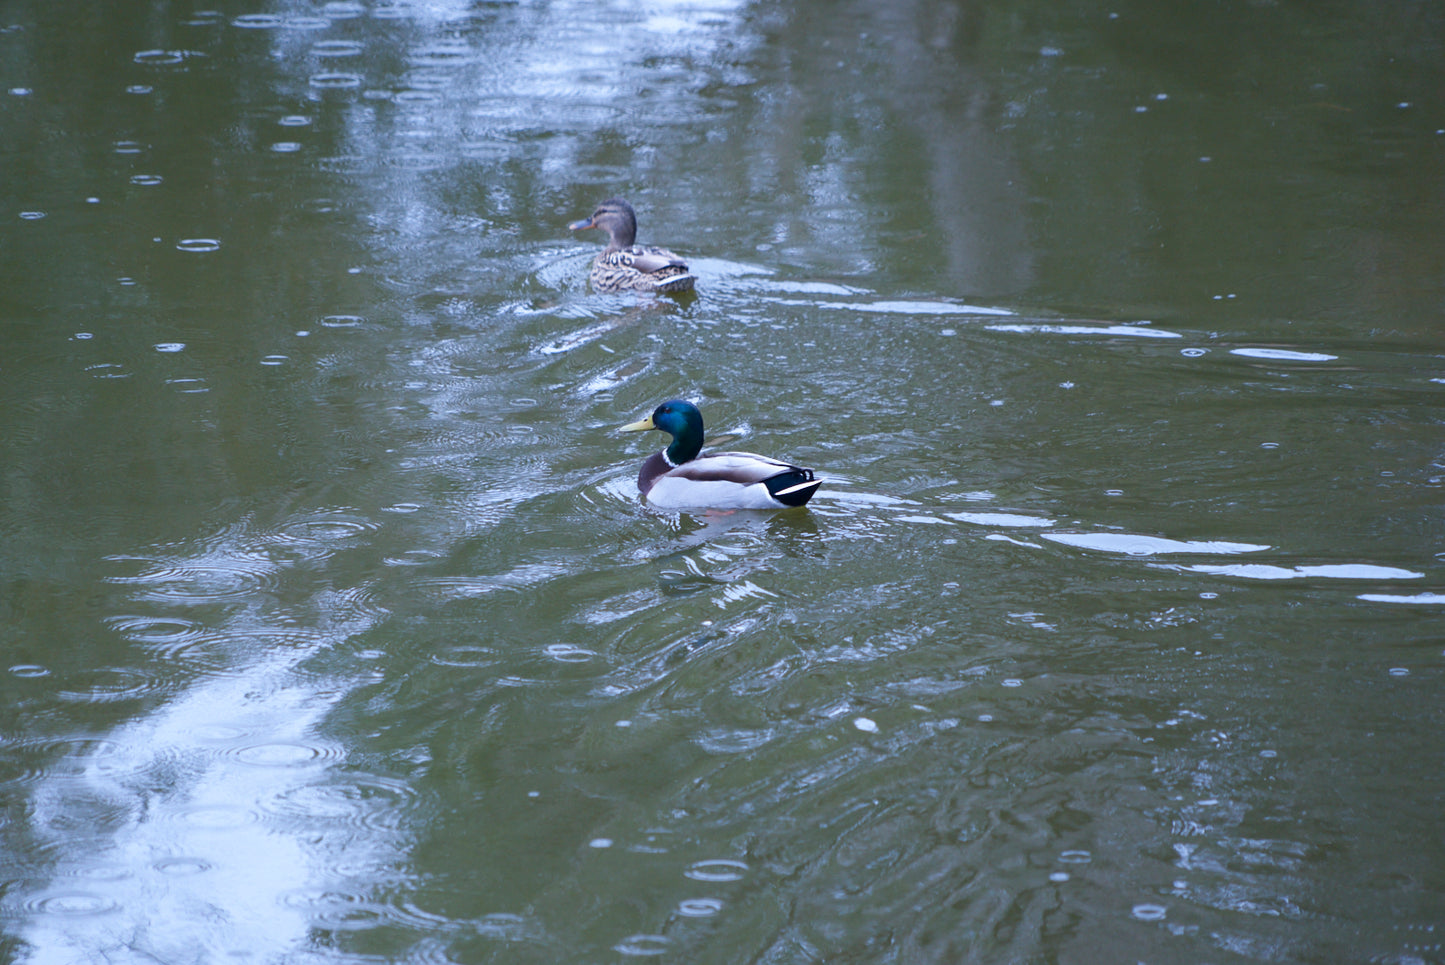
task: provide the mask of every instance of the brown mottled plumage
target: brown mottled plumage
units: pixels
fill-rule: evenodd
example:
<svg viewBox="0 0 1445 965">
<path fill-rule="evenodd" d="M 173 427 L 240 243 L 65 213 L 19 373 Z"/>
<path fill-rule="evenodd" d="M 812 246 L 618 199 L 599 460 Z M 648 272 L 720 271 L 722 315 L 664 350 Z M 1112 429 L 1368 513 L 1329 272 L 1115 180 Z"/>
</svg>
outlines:
<svg viewBox="0 0 1445 965">
<path fill-rule="evenodd" d="M 637 227 L 635 212 L 627 201 L 614 198 L 602 202 L 589 218 L 569 224 L 570 230 L 597 229 L 607 231 L 609 238 L 607 246 L 595 257 L 589 276 L 593 289 L 598 292 L 609 293 L 629 290 L 674 293 L 694 290 L 695 279 L 684 260 L 674 252 L 660 247 L 635 245 Z"/>
</svg>

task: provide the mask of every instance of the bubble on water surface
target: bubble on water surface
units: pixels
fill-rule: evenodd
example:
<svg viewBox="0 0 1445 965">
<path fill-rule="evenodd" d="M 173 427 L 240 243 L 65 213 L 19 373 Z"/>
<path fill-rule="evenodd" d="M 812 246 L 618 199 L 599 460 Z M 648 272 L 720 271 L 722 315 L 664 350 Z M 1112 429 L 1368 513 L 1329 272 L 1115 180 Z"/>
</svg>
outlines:
<svg viewBox="0 0 1445 965">
<path fill-rule="evenodd" d="M 134 185 L 141 186 L 155 186 L 163 183 L 163 179 L 160 175 L 146 174 L 136 174 L 129 177 L 129 182 Z"/>
<path fill-rule="evenodd" d="M 166 380 L 165 384 L 174 387 L 177 392 L 185 394 L 198 394 L 208 392 L 209 388 L 203 378 L 178 378 Z"/>
<path fill-rule="evenodd" d="M 853 721 L 854 727 L 860 731 L 867 733 L 878 733 L 879 728 L 876 722 L 869 718 L 865 717 L 858 717 Z"/>
<path fill-rule="evenodd" d="M 321 317 L 319 324 L 324 328 L 354 328 L 363 325 L 365 320 L 362 316 L 338 314 Z"/>
<path fill-rule="evenodd" d="M 360 87 L 363 81 L 360 75 L 346 72 L 327 72 L 311 76 L 309 82 L 311 86 L 319 89 L 336 90 L 354 89 Z"/>
<path fill-rule="evenodd" d="M 677 910 L 679 915 L 689 918 L 703 918 L 715 916 L 723 909 L 724 905 L 720 899 L 712 898 L 693 898 L 680 901 Z"/>
<path fill-rule="evenodd" d="M 431 662 L 443 666 L 469 668 L 480 668 L 493 665 L 498 660 L 495 649 L 476 645 L 458 645 L 432 655 Z"/>
<path fill-rule="evenodd" d="M 311 117 L 304 115 L 287 115 L 278 119 L 277 123 L 282 126 L 289 127 L 301 127 L 310 126 L 313 122 Z"/>
<path fill-rule="evenodd" d="M 1201 357 L 1208 354 L 1209 350 L 1204 348 L 1199 348 L 1195 347 L 1182 349 L 1180 354 L 1186 357 L 1194 358 Z"/>
<path fill-rule="evenodd" d="M 689 879 L 707 882 L 728 882 L 742 880 L 750 870 L 746 862 L 730 859 L 708 859 L 692 863 L 683 874 Z"/>
<path fill-rule="evenodd" d="M 284 355 L 266 355 L 260 360 L 260 364 L 267 366 L 280 366 L 289 361 L 289 357 Z"/>
<path fill-rule="evenodd" d="M 312 45 L 311 50 L 312 54 L 320 58 L 344 58 L 360 55 L 364 49 L 364 45 L 359 41 L 339 40 L 322 40 Z"/>
<path fill-rule="evenodd" d="M 454 40 L 439 40 L 420 46 L 409 53 L 408 60 L 412 65 L 420 67 L 443 67 L 458 66 L 472 61 L 476 55 L 471 45 L 460 39 Z"/>
<path fill-rule="evenodd" d="M 352 19 L 365 14 L 365 8 L 359 3 L 348 0 L 331 0 L 322 6 L 321 14 L 331 20 L 337 20 Z"/>
<path fill-rule="evenodd" d="M 649 957 L 665 954 L 670 946 L 669 938 L 659 935 L 639 934 L 628 937 L 612 948 L 621 955 Z"/>
<path fill-rule="evenodd" d="M 35 210 L 25 210 L 19 212 L 19 219 L 32 221 L 44 219 L 46 216 L 46 212 Z"/>
<path fill-rule="evenodd" d="M 162 353 L 179 353 L 185 350 L 185 343 L 177 342 L 170 342 L 168 343 L 157 343 L 154 347 L 155 351 Z"/>
<path fill-rule="evenodd" d="M 1059 856 L 1059 860 L 1064 863 L 1075 864 L 1084 864 L 1092 861 L 1092 855 L 1090 851 L 1079 849 L 1063 850 Z"/>
<path fill-rule="evenodd" d="M 9 667 L 9 673 L 13 676 L 21 678 L 38 678 L 50 675 L 50 671 L 46 666 L 35 664 L 18 664 Z"/>
<path fill-rule="evenodd" d="M 584 663 L 596 659 L 598 655 L 595 651 L 568 644 L 553 644 L 545 647 L 543 652 L 550 658 L 562 663 Z"/>
<path fill-rule="evenodd" d="M 296 153 L 302 150 L 302 146 L 299 142 L 286 141 L 282 141 L 271 144 L 269 150 L 275 153 L 279 153 L 283 154 Z"/>
<path fill-rule="evenodd" d="M 177 242 L 176 249 L 188 253 L 208 253 L 216 251 L 221 247 L 221 243 L 218 239 L 202 238 L 186 238 Z"/>
<path fill-rule="evenodd" d="M 176 856 L 158 860 L 152 864 L 152 868 L 161 874 L 171 877 L 184 877 L 202 873 L 211 870 L 212 866 L 207 860 L 198 857 L 184 856 Z"/>
<path fill-rule="evenodd" d="M 1157 921 L 1162 920 L 1166 917 L 1167 909 L 1162 905 L 1154 903 L 1142 903 L 1134 905 L 1131 911 L 1131 917 L 1141 921 Z"/>
<path fill-rule="evenodd" d="M 442 98 L 442 94 L 437 91 L 413 88 L 409 88 L 395 92 L 391 98 L 395 103 L 404 105 L 427 104 L 439 102 Z M 424 157 L 431 157 L 429 154 Z"/>
<path fill-rule="evenodd" d="M 133 55 L 133 61 L 139 65 L 154 67 L 169 67 L 178 66 L 184 63 L 187 57 L 187 52 L 178 50 L 168 50 L 155 49 L 139 51 Z"/>
<path fill-rule="evenodd" d="M 244 29 L 276 29 L 282 25 L 283 19 L 276 14 L 246 14 L 235 17 L 231 22 L 233 26 Z"/>
</svg>

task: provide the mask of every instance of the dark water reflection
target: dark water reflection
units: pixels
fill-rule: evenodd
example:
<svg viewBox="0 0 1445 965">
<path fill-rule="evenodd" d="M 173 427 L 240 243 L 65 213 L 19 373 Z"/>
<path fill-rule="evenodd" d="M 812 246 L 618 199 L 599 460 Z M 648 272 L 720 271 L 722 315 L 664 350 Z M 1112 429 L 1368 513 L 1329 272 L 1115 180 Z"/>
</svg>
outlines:
<svg viewBox="0 0 1445 965">
<path fill-rule="evenodd" d="M 1431 6 L 1170 10 L 1134 6 L 717 3 L 301 4 L 195 10 L 162 3 L 74 11 L 25 2 L 0 10 L 0 325 L 0 641 L 0 920 L 14 960 L 577 961 L 656 956 L 699 961 L 1439 961 L 1441 953 L 1441 462 L 1441 18 Z M 647 446 L 611 430 L 679 393 L 703 402 L 713 439 L 818 465 L 829 481 L 805 513 L 671 516 L 637 502 L 632 475 Z M 564 226 L 616 192 L 638 203 L 644 239 L 684 250 L 702 281 L 697 299 L 652 301 L 587 293 L 588 246 Z"/>
</svg>

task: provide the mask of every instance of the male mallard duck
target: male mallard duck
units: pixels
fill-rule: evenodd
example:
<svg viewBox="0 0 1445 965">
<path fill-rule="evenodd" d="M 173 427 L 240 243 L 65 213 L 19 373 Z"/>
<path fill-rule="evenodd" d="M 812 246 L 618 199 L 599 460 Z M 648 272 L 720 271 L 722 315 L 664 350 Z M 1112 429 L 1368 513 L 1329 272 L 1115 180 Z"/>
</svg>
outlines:
<svg viewBox="0 0 1445 965">
<path fill-rule="evenodd" d="M 659 405 L 648 418 L 623 426 L 621 431 L 660 430 L 672 436 L 671 444 L 645 461 L 637 479 L 639 488 L 652 504 L 665 508 L 722 509 L 774 509 L 804 506 L 822 483 L 811 470 L 747 452 L 711 452 L 700 456 L 704 434 L 703 418 L 697 407 L 684 400 L 672 400 Z"/>
<path fill-rule="evenodd" d="M 595 258 L 589 276 L 593 289 L 598 292 L 610 293 L 631 290 L 673 293 L 693 290 L 696 281 L 682 258 L 673 252 L 656 246 L 643 246 L 635 244 L 637 229 L 635 212 L 627 201 L 613 198 L 602 202 L 589 218 L 569 224 L 570 230 L 601 229 L 609 234 L 608 244 Z"/>
</svg>

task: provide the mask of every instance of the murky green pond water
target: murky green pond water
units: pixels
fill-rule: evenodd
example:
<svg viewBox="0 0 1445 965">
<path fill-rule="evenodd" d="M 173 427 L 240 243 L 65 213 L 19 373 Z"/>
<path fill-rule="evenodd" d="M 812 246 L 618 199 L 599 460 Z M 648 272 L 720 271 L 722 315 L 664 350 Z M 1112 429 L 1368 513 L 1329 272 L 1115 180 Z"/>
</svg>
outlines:
<svg viewBox="0 0 1445 965">
<path fill-rule="evenodd" d="M 1432 4 L 1049 4 L 672 2 L 60 4 L 0 2 L 0 946 L 16 962 L 1034 962 L 1437 962 L 1445 960 L 1445 622 L 1445 16 Z M 637 498 L 634 474 L 660 440 L 614 432 L 675 395 L 701 403 L 713 442 L 814 465 L 827 480 L 807 510 L 774 514 L 660 513 Z M 594 295 L 585 281 L 598 240 L 565 228 L 612 194 L 637 205 L 643 240 L 683 252 L 700 278 L 695 299 Z"/>
</svg>

